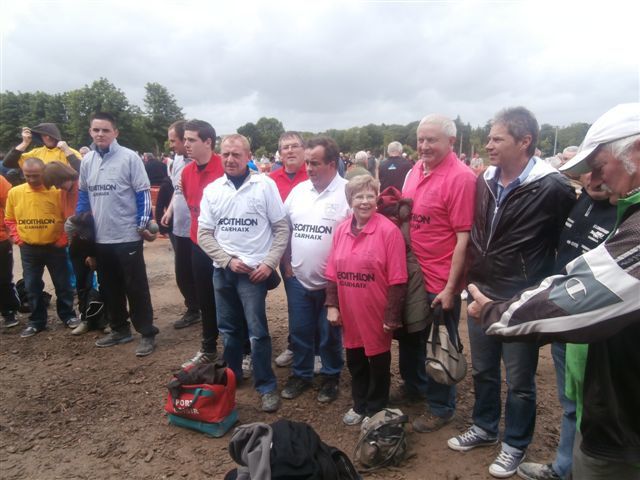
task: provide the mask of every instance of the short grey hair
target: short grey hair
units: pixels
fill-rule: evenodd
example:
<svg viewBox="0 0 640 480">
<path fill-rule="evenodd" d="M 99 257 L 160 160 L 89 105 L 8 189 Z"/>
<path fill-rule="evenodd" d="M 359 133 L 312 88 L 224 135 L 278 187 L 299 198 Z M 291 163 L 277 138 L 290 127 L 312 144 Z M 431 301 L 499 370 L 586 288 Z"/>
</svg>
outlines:
<svg viewBox="0 0 640 480">
<path fill-rule="evenodd" d="M 636 142 L 640 141 L 640 134 L 636 134 L 631 136 L 614 141 L 608 144 L 608 146 L 613 156 L 621 161 L 628 174 L 633 175 L 637 170 L 637 166 L 631 160 L 629 154 Z"/>
<path fill-rule="evenodd" d="M 360 165 L 366 168 L 368 164 L 368 154 L 364 151 L 360 151 L 355 154 L 355 159 L 354 163 L 358 165 Z"/>
<path fill-rule="evenodd" d="M 418 129 L 427 124 L 439 126 L 445 134 L 449 137 L 457 137 L 457 129 L 455 124 L 452 120 L 445 116 L 440 114 L 430 114 L 422 118 L 418 126 Z"/>
<path fill-rule="evenodd" d="M 577 146 L 568 146 L 562 151 L 563 155 L 569 153 L 577 153 L 579 149 L 579 147 Z"/>
<path fill-rule="evenodd" d="M 351 206 L 353 197 L 358 193 L 365 190 L 373 190 L 378 196 L 380 191 L 380 182 L 370 175 L 357 175 L 348 182 L 345 187 L 345 193 L 349 206 Z"/>
<path fill-rule="evenodd" d="M 387 150 L 387 154 L 390 156 L 397 156 L 401 155 L 403 151 L 403 147 L 401 143 L 397 141 L 393 141 L 388 144 Z"/>
</svg>

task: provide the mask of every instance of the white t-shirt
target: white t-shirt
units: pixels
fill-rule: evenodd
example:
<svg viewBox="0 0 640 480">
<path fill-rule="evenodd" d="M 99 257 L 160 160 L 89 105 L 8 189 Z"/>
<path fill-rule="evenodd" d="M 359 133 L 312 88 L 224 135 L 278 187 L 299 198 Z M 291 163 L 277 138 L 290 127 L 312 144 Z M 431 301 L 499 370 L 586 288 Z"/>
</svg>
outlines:
<svg viewBox="0 0 640 480">
<path fill-rule="evenodd" d="M 275 183 L 269 177 L 261 175 L 251 175 L 238 190 L 225 174 L 205 187 L 202 197 L 198 222 L 201 227 L 214 230 L 214 235 L 221 248 L 229 255 L 237 258 L 250 267 L 255 268 L 263 261 L 270 249 L 273 238 L 271 224 L 285 218 L 285 211 Z M 215 267 L 221 267 L 214 262 Z"/>
<path fill-rule="evenodd" d="M 304 287 L 310 290 L 317 290 L 325 288 L 327 282 L 324 276 L 328 256 L 331 249 L 333 235 L 338 224 L 350 215 L 350 210 L 345 194 L 346 180 L 337 174 L 327 188 L 319 194 L 309 179 L 294 187 L 285 202 L 285 209 L 292 229 L 291 244 L 292 267 L 296 277 Z"/>
</svg>

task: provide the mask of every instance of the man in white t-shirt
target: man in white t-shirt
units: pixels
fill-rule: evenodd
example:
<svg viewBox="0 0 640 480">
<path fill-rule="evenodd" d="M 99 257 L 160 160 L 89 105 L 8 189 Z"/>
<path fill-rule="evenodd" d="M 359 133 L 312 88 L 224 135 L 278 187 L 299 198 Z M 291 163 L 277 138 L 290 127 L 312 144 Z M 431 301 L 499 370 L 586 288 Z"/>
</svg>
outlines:
<svg viewBox="0 0 640 480">
<path fill-rule="evenodd" d="M 243 135 L 235 134 L 224 138 L 221 144 L 221 153 L 224 175 L 207 186 L 204 190 L 200 207 L 198 242 L 201 247 L 214 262 L 214 286 L 217 314 L 218 327 L 224 338 L 224 358 L 238 379 L 242 378 L 242 364 L 244 337 L 243 313 L 246 320 L 251 341 L 255 388 L 262 397 L 262 411 L 276 412 L 280 405 L 276 378 L 271 365 L 271 339 L 268 328 L 265 304 L 268 280 L 273 277 L 287 244 L 289 228 L 281 198 L 274 182 L 266 176 L 252 173 L 247 166 L 251 155 L 249 141 Z"/>
<path fill-rule="evenodd" d="M 283 263 L 289 318 L 289 329 L 293 354 L 292 374 L 280 395 L 287 400 L 296 398 L 311 386 L 314 370 L 314 342 L 317 334 L 319 338 L 319 353 L 322 360 L 322 380 L 318 401 L 322 403 L 331 402 L 337 398 L 339 376 L 343 366 L 341 329 L 330 325 L 326 318 L 325 295 L 326 280 L 324 274 L 335 228 L 349 215 L 350 211 L 345 194 L 346 180 L 338 175 L 339 150 L 335 142 L 327 137 L 317 137 L 308 141 L 305 151 L 305 161 L 309 179 L 294 187 L 284 203 L 291 228 L 290 251 L 283 256 Z"/>
</svg>

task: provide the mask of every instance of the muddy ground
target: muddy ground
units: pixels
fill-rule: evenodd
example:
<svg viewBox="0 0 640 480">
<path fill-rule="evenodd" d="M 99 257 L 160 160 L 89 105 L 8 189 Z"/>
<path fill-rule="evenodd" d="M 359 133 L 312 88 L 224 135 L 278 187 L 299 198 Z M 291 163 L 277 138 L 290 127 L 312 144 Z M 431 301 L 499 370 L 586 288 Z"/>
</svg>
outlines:
<svg viewBox="0 0 640 480">
<path fill-rule="evenodd" d="M 99 334 L 94 332 L 74 338 L 50 309 L 49 330 L 27 339 L 20 338 L 19 333 L 26 321 L 26 316 L 21 314 L 21 325 L 0 334 L 0 479 L 162 479 L 167 478 L 220 479 L 235 465 L 226 451 L 230 434 L 220 439 L 211 439 L 197 433 L 169 425 L 163 411 L 167 382 L 180 363 L 194 354 L 199 348 L 200 326 L 175 331 L 171 326 L 183 310 L 173 274 L 173 257 L 168 239 L 146 244 L 145 253 L 156 322 L 160 329 L 155 354 L 145 358 L 134 357 L 136 342 L 100 350 L 93 345 Z M 400 467 L 381 471 L 366 477 L 382 479 L 489 479 L 488 467 L 498 451 L 498 446 L 459 454 L 447 448 L 445 440 L 468 427 L 473 401 L 472 382 L 470 375 L 458 387 L 458 410 L 454 421 L 438 432 L 430 434 L 409 433 L 409 441 L 414 455 Z M 266 414 L 259 410 L 259 398 L 251 386 L 243 387 L 236 392 L 240 423 L 272 422 L 279 418 L 309 422 L 324 440 L 351 455 L 358 436 L 358 427 L 345 427 L 340 419 L 350 407 L 349 372 L 344 369 L 339 400 L 329 405 L 317 404 L 313 390 L 292 401 L 285 401 L 277 414 Z M 549 349 L 542 348 L 537 380 L 538 392 L 538 418 L 535 436 L 527 454 L 528 459 L 550 462 L 558 439 L 560 411 L 556 396 L 555 379 Z M 281 286 L 268 295 L 268 316 L 273 339 L 274 357 L 285 347 L 287 331 L 285 290 Z M 461 330 L 468 361 L 470 356 L 465 322 L 461 321 Z M 288 369 L 276 368 L 280 389 L 286 381 Z M 421 406 L 405 407 L 410 416 L 420 415 Z M 398 385 L 397 361 L 393 361 L 393 384 Z M 15 278 L 20 278 L 19 256 L 16 248 Z M 48 281 L 46 290 L 53 291 Z"/>
</svg>

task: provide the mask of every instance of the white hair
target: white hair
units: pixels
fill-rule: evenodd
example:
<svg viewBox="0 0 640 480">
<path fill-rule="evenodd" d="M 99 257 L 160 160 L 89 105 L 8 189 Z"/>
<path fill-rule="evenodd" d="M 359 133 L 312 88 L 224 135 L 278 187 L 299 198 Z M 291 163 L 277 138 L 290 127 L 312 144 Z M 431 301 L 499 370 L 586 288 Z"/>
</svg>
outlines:
<svg viewBox="0 0 640 480">
<path fill-rule="evenodd" d="M 627 173 L 631 175 L 635 173 L 638 167 L 631 159 L 629 154 L 635 143 L 640 140 L 640 134 L 637 134 L 612 142 L 608 145 L 613 156 L 621 161 Z"/>
<path fill-rule="evenodd" d="M 364 151 L 360 151 L 355 154 L 355 161 L 354 163 L 365 167 L 366 168 L 368 164 L 368 154 Z"/>
<path fill-rule="evenodd" d="M 571 153 L 577 153 L 579 149 L 579 147 L 577 146 L 569 146 L 565 148 L 562 153 L 564 154 Z"/>
<path fill-rule="evenodd" d="M 456 137 L 457 133 L 457 129 L 455 124 L 452 120 L 445 116 L 440 114 L 431 114 L 424 117 L 420 122 L 418 126 L 418 129 L 427 124 L 439 126 L 445 134 L 449 137 Z"/>
<path fill-rule="evenodd" d="M 393 141 L 388 144 L 387 153 L 390 156 L 397 156 L 402 154 L 403 150 L 402 144 L 401 143 L 397 141 Z"/>
</svg>

